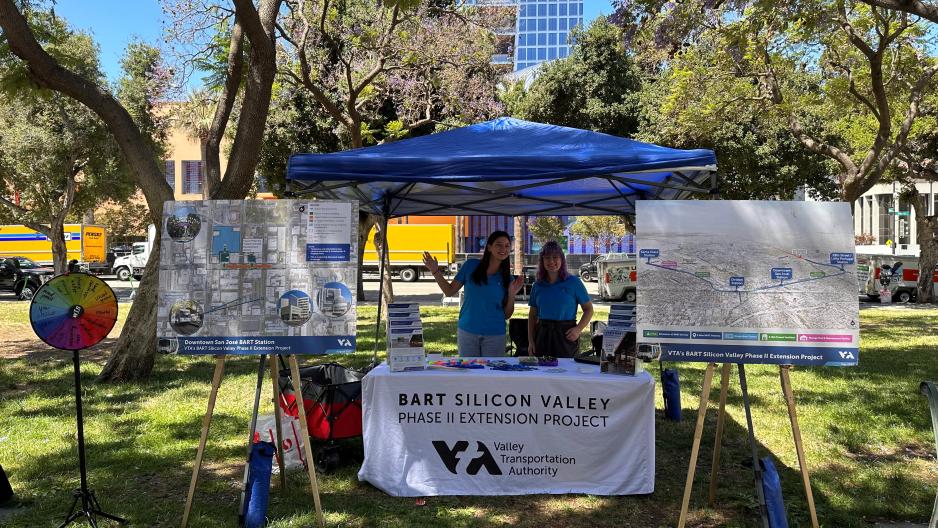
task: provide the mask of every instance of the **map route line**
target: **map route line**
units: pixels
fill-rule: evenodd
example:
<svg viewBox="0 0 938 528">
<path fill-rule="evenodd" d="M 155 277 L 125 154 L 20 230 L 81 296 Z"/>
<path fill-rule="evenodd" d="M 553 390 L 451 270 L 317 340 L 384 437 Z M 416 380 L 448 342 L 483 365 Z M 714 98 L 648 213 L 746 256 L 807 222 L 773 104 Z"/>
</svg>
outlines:
<svg viewBox="0 0 938 528">
<path fill-rule="evenodd" d="M 721 293 L 750 293 L 783 287 L 790 285 L 836 277 L 847 273 L 845 270 L 839 268 L 835 265 L 826 265 L 837 268 L 841 273 L 826 275 L 824 277 L 808 278 L 782 283 L 751 289 L 753 290 L 725 289 L 717 288 L 714 283 L 707 279 L 689 271 L 668 267 L 653 263 L 649 259 L 645 264 L 662 269 L 686 274 L 707 283 L 712 290 Z M 807 259 L 802 259 L 814 264 L 825 265 L 825 264 L 816 263 Z"/>
<path fill-rule="evenodd" d="M 817 265 L 822 266 L 831 267 L 839 270 L 845 273 L 845 271 L 842 264 L 837 264 L 817 262 L 802 256 L 798 255 L 794 253 L 779 249 L 782 252 L 804 261 Z"/>
<path fill-rule="evenodd" d="M 217 311 L 223 310 L 229 308 L 246 304 L 260 300 L 265 300 L 265 297 L 256 297 L 258 298 L 248 299 L 249 300 L 238 299 L 220 305 L 214 308 L 204 311 L 203 315 Z"/>
</svg>

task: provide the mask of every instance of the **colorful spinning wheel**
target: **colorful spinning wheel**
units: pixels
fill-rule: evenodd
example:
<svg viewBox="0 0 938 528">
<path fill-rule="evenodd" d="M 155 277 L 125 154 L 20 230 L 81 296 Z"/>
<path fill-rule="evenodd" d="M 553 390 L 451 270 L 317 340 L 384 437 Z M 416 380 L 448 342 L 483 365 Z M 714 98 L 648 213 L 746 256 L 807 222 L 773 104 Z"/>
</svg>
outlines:
<svg viewBox="0 0 938 528">
<path fill-rule="evenodd" d="M 102 279 L 83 273 L 71 273 L 55 277 L 43 285 L 35 294 L 30 305 L 30 321 L 34 331 L 41 340 L 53 347 L 64 350 L 81 350 L 95 345 L 107 336 L 116 323 L 118 311 L 117 299 L 112 289 Z"/>
</svg>

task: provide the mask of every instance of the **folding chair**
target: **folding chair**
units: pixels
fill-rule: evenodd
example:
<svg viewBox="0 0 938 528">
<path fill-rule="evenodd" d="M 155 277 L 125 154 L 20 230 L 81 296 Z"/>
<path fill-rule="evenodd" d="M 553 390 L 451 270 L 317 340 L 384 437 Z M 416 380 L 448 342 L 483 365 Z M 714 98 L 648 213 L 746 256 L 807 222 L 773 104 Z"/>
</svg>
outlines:
<svg viewBox="0 0 938 528">
<path fill-rule="evenodd" d="M 528 318 L 514 318 L 509 319 L 508 332 L 508 342 L 506 345 L 506 356 L 523 356 L 527 355 L 529 346 L 527 328 L 528 322 Z"/>
</svg>

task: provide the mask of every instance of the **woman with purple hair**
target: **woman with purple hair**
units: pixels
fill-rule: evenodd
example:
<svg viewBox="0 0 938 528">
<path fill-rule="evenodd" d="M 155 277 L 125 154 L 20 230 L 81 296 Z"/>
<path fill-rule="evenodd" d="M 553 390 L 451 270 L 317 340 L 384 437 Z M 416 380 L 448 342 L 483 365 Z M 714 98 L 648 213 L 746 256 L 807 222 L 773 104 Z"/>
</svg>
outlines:
<svg viewBox="0 0 938 528">
<path fill-rule="evenodd" d="M 528 335 L 529 355 L 571 358 L 577 353 L 579 336 L 589 323 L 593 314 L 592 302 L 580 278 L 567 273 L 564 253 L 556 241 L 546 242 L 540 252 L 537 275 L 529 298 Z M 575 320 L 578 304 L 582 309 L 583 313 L 579 321 Z"/>
</svg>

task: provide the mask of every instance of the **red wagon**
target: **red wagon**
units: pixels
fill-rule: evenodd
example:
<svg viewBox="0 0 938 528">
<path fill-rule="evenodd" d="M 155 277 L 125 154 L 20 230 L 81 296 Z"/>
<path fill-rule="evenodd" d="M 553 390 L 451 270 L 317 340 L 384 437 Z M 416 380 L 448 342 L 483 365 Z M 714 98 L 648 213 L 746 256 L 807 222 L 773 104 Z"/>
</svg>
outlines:
<svg viewBox="0 0 938 528">
<path fill-rule="evenodd" d="M 299 369 L 307 423 L 311 438 L 327 442 L 325 446 L 317 450 L 315 461 L 317 468 L 324 472 L 334 470 L 341 462 L 337 440 L 362 436 L 362 397 L 361 380 L 367 372 L 350 369 L 335 363 L 326 364 L 307 367 Z M 280 405 L 285 413 L 298 417 L 298 411 L 292 382 L 289 375 L 289 370 L 281 370 L 279 378 L 281 396 Z"/>
</svg>

